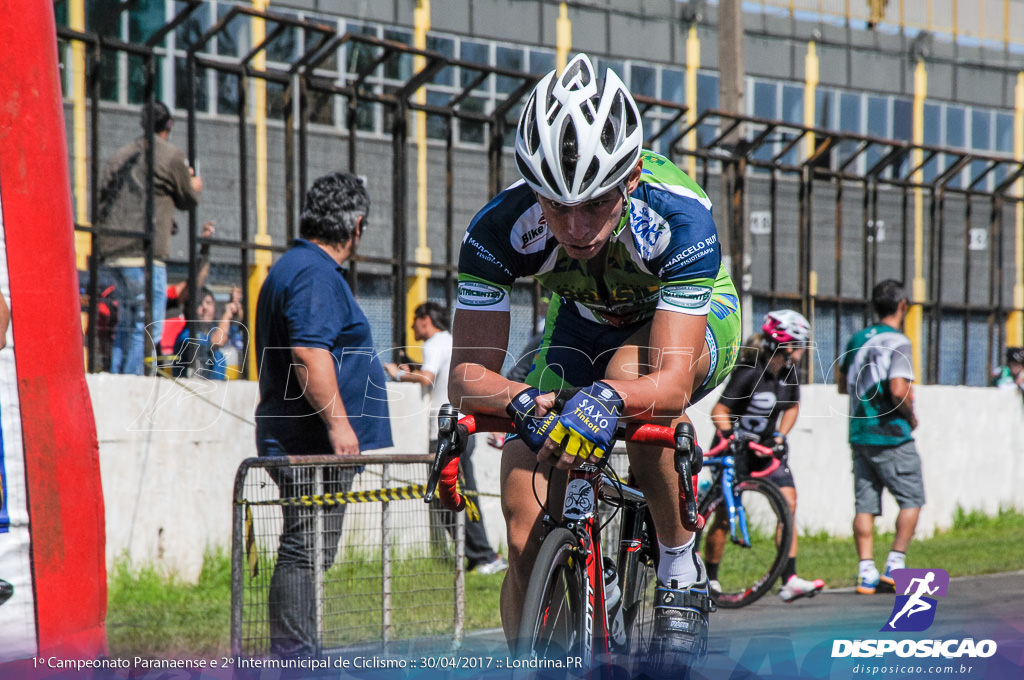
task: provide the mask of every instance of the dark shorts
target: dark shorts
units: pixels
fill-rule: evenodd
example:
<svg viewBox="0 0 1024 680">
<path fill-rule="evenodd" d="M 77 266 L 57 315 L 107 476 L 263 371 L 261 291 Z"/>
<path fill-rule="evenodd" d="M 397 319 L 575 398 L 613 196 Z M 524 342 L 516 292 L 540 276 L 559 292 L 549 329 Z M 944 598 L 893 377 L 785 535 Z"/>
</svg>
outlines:
<svg viewBox="0 0 1024 680">
<path fill-rule="evenodd" d="M 925 500 L 921 463 L 914 440 L 896 446 L 886 447 L 852 445 L 856 512 L 877 515 L 881 515 L 881 491 L 886 487 L 894 497 L 902 510 L 923 507 Z"/>
<path fill-rule="evenodd" d="M 609 364 L 615 352 L 650 321 L 619 327 L 599 323 L 580 317 L 572 304 L 561 304 L 556 297 L 550 306 L 545 325 L 545 334 L 526 382 L 545 392 L 568 388 L 582 388 L 604 378 Z M 708 374 L 699 390 L 691 397 L 690 404 L 696 403 L 727 378 L 735 362 L 740 341 L 740 316 L 731 282 L 726 278 L 724 282 L 717 282 L 713 296 L 712 312 L 708 314 L 705 340 L 711 359 Z"/>
<path fill-rule="evenodd" d="M 795 488 L 794 479 L 790 468 L 788 464 L 788 453 L 781 458 L 779 467 L 769 475 L 766 479 L 774 483 L 777 487 L 782 488 L 786 487 Z"/>
</svg>

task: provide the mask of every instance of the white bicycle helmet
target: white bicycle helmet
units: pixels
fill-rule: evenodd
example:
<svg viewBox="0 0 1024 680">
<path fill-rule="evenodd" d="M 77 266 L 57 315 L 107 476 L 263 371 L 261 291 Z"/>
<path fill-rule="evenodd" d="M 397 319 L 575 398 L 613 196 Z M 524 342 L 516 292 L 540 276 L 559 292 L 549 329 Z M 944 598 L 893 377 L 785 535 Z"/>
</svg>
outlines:
<svg viewBox="0 0 1024 680">
<path fill-rule="evenodd" d="M 770 338 L 778 343 L 807 343 L 810 338 L 810 325 L 807 319 L 800 313 L 792 310 L 784 309 L 767 312 L 762 328 L 766 337 Z"/>
<path fill-rule="evenodd" d="M 590 59 L 584 54 L 577 54 L 557 78 L 554 69 L 540 80 L 522 112 L 517 130 L 515 152 L 517 166 L 526 183 L 543 197 L 569 205 L 585 202 L 623 184 L 639 159 L 643 141 L 641 117 L 633 98 L 619 77 L 610 69 L 606 70 L 603 82 L 596 79 Z"/>
</svg>

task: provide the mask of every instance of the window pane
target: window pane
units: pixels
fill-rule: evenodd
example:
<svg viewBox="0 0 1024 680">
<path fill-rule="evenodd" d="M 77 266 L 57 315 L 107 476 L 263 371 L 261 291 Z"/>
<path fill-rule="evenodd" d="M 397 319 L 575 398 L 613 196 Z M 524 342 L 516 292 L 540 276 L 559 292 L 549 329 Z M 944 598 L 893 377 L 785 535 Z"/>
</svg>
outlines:
<svg viewBox="0 0 1024 680">
<path fill-rule="evenodd" d="M 396 52 L 392 53 L 384 63 L 384 77 L 389 79 L 407 81 L 412 76 L 412 55 L 406 52 Z M 384 31 L 384 39 L 410 45 L 412 41 L 411 32 L 395 29 Z"/>
<path fill-rule="evenodd" d="M 963 108 L 951 105 L 946 107 L 946 128 L 945 141 L 947 145 L 959 148 L 966 147 L 965 130 L 965 120 L 966 116 Z"/>
<path fill-rule="evenodd" d="M 546 74 L 555 68 L 555 53 L 544 50 L 536 50 L 532 49 L 529 51 L 530 59 L 529 69 L 531 73 L 538 74 Z"/>
<path fill-rule="evenodd" d="M 118 0 L 93 0 L 86 3 L 86 31 L 99 32 L 106 37 L 120 37 L 120 17 Z"/>
<path fill-rule="evenodd" d="M 119 97 L 118 86 L 118 82 L 119 60 L 117 52 L 109 49 L 103 49 L 101 53 L 100 68 L 100 99 L 106 101 L 118 101 Z"/>
<path fill-rule="evenodd" d="M 893 103 L 893 113 L 892 134 L 895 139 L 907 141 L 911 141 L 913 127 L 912 123 L 913 115 L 913 108 L 912 101 L 908 99 L 894 98 Z"/>
<path fill-rule="evenodd" d="M 661 75 L 661 99 L 682 104 L 685 100 L 684 72 L 677 69 L 663 68 Z M 700 90 L 699 84 L 701 76 L 698 74 L 698 103 L 700 100 L 699 94 Z M 701 110 L 698 104 L 698 113 Z"/>
<path fill-rule="evenodd" d="M 819 88 L 815 94 L 815 126 L 829 129 L 833 128 L 832 121 L 834 114 L 834 108 L 835 92 L 831 90 Z"/>
<path fill-rule="evenodd" d="M 295 26 L 287 25 L 280 35 L 267 45 L 266 50 L 267 59 L 271 61 L 285 63 L 291 63 L 296 59 L 298 42 L 298 30 Z M 278 28 L 278 22 L 267 22 L 267 35 Z"/>
<path fill-rule="evenodd" d="M 782 119 L 787 122 L 798 124 L 802 124 L 804 119 L 803 104 L 804 89 L 802 85 L 783 85 Z"/>
<path fill-rule="evenodd" d="M 942 137 L 941 122 L 942 109 L 940 105 L 925 103 L 924 108 L 923 135 L 924 145 L 940 145 Z M 941 156 L 937 157 L 924 165 L 923 174 L 925 181 L 933 181 L 941 169 Z"/>
<path fill-rule="evenodd" d="M 238 115 L 241 95 L 240 88 L 240 82 L 238 76 L 231 73 L 217 72 L 217 111 L 222 114 Z"/>
<path fill-rule="evenodd" d="M 187 108 L 190 94 L 189 81 L 187 75 L 186 58 L 175 58 L 175 107 L 180 108 Z M 209 111 L 209 104 L 205 82 L 205 69 L 199 68 L 196 73 L 196 78 L 192 85 L 191 92 L 196 98 L 196 109 L 202 111 Z"/>
<path fill-rule="evenodd" d="M 603 78 L 606 69 L 612 69 L 620 78 L 624 78 L 625 72 L 624 62 L 620 60 L 610 60 L 601 58 L 597 58 L 595 66 L 597 73 L 597 77 Z"/>
<path fill-rule="evenodd" d="M 348 44 L 347 64 L 346 69 L 348 73 L 359 76 L 366 76 L 374 60 L 375 48 L 365 43 L 353 41 Z M 349 32 L 377 37 L 375 27 L 349 23 L 348 28 Z"/>
<path fill-rule="evenodd" d="M 176 47 L 180 50 L 186 50 L 198 41 L 211 25 L 209 8 L 206 4 L 192 11 L 184 21 L 176 29 Z M 180 15 L 188 5 L 180 0 L 175 3 L 175 10 L 176 16 Z M 210 51 L 209 45 L 203 51 Z"/>
<path fill-rule="evenodd" d="M 243 15 L 236 15 L 217 35 L 217 54 L 228 56 L 242 56 L 244 50 L 249 44 L 249 19 Z M 218 4 L 218 19 L 223 18 L 231 8 L 231 5 Z"/>
<path fill-rule="evenodd" d="M 719 109 L 719 77 L 715 74 L 698 73 L 697 80 L 697 106 L 698 114 L 708 109 Z"/>
<path fill-rule="evenodd" d="M 511 48 L 502 46 L 498 46 L 496 52 L 496 65 L 501 68 L 518 71 L 525 71 L 525 56 L 522 48 Z M 496 80 L 496 90 L 500 93 L 508 93 L 512 91 L 522 83 L 522 80 L 518 78 L 511 78 L 504 76 L 498 76 Z"/>
<path fill-rule="evenodd" d="M 633 64 L 630 69 L 630 77 L 629 86 L 632 93 L 654 98 L 657 97 L 657 74 L 655 68 Z"/>
<path fill-rule="evenodd" d="M 319 51 L 313 59 L 316 73 L 329 72 L 336 74 L 338 71 L 338 48 L 336 47 L 325 54 Z M 305 32 L 304 44 L 303 49 L 306 54 L 318 48 L 322 49 L 325 43 L 329 40 L 330 36 L 325 37 L 323 33 L 309 30 Z"/>
<path fill-rule="evenodd" d="M 428 35 L 427 40 L 427 50 L 438 52 L 448 58 L 454 58 L 455 50 L 455 41 L 448 38 L 444 38 Z M 445 67 L 433 76 L 432 83 L 439 85 L 446 85 L 450 86 L 454 84 L 454 67 Z"/>
<path fill-rule="evenodd" d="M 485 43 L 463 40 L 460 46 L 460 56 L 462 60 L 472 62 L 483 64 L 489 64 L 489 46 Z M 460 68 L 461 73 L 460 84 L 465 87 L 479 75 L 479 71 L 466 68 Z M 487 87 L 486 79 L 478 86 L 482 89 Z"/>
<path fill-rule="evenodd" d="M 139 0 L 128 12 L 129 41 L 133 42 L 144 43 L 165 25 L 165 0 Z"/>
<path fill-rule="evenodd" d="M 995 140 L 994 149 L 1001 152 L 1012 153 L 1013 149 L 1013 115 L 1005 113 L 996 113 Z"/>
<path fill-rule="evenodd" d="M 773 119 L 777 119 L 777 88 L 776 84 L 762 81 L 755 81 L 753 92 L 753 115 L 760 118 Z"/>
<path fill-rule="evenodd" d="M 134 104 L 144 103 L 145 97 L 146 73 L 144 57 L 136 55 L 128 55 L 128 102 Z M 154 81 L 153 85 L 157 99 L 162 99 L 163 95 L 162 83 L 162 57 L 156 57 L 154 67 Z"/>
<path fill-rule="evenodd" d="M 992 148 L 991 137 L 991 122 L 992 116 L 990 111 L 976 109 L 972 112 L 971 119 L 971 138 L 970 147 L 974 149 L 983 150 L 989 150 Z"/>
<path fill-rule="evenodd" d="M 429 138 L 447 140 L 447 132 L 446 117 L 437 115 L 428 115 L 427 122 L 427 134 Z M 445 93 L 428 90 L 427 95 L 427 103 L 436 106 L 446 106 L 449 100 L 449 96 Z"/>
<path fill-rule="evenodd" d="M 483 144 L 485 137 L 485 125 L 481 122 L 463 119 L 458 120 L 459 136 L 459 140 L 464 143 Z M 468 97 L 461 102 L 461 109 L 463 110 L 481 113 L 485 112 L 485 100 L 478 97 Z"/>
</svg>

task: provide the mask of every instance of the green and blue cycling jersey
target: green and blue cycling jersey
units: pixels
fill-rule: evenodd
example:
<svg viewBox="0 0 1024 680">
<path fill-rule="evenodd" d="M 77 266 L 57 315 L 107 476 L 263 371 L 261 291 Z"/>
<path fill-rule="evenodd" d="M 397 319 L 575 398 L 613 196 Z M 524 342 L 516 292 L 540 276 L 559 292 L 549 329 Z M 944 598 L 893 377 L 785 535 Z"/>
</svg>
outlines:
<svg viewBox="0 0 1024 680">
<path fill-rule="evenodd" d="M 723 268 L 717 229 L 711 214 L 711 201 L 695 182 L 664 156 L 647 151 L 642 153 L 643 169 L 638 188 L 630 195 L 628 208 L 594 268 L 599 274 L 592 273 L 590 262 L 569 257 L 551 234 L 532 189 L 520 181 L 498 195 L 475 216 L 465 235 L 460 253 L 457 309 L 509 311 L 511 286 L 518 278 L 531 276 L 558 298 L 549 311 L 544 344 L 538 358 L 543 365 L 547 348 L 559 342 L 559 327 L 573 326 L 590 329 L 587 333 L 574 333 L 575 338 L 601 336 L 603 342 L 584 349 L 593 359 L 622 342 L 660 310 L 709 318 L 705 336 L 713 363 L 703 387 L 706 392 L 726 378 L 734 363 L 741 334 L 738 298 L 731 280 Z M 536 383 L 545 366 L 535 366 L 527 383 L 550 390 L 587 379 L 563 376 Z"/>
</svg>

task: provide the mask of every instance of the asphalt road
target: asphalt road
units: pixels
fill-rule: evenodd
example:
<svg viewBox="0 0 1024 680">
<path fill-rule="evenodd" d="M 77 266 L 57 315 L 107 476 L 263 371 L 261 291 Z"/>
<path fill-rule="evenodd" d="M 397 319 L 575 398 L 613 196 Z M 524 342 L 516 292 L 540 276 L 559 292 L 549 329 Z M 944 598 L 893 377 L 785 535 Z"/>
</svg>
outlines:
<svg viewBox="0 0 1024 680">
<path fill-rule="evenodd" d="M 855 593 L 852 588 L 828 590 L 786 605 L 772 594 L 740 610 L 720 610 L 712 616 L 708 661 L 691 676 L 696 680 L 781 680 L 793 678 L 820 680 L 871 678 L 962 678 L 966 680 L 1024 680 L 1024 571 L 1013 573 L 951 579 L 946 597 L 939 599 L 933 624 L 925 631 L 913 633 L 883 633 L 879 631 L 891 617 L 896 594 L 882 593 L 868 596 Z M 832 658 L 835 640 L 890 639 L 894 640 L 959 639 L 994 640 L 998 649 L 992 658 L 904 658 L 893 652 L 880 658 Z M 504 642 L 499 631 L 487 631 L 468 635 L 463 654 L 488 654 L 505 656 Z"/>
</svg>

